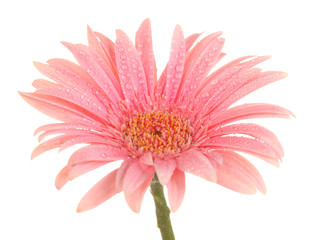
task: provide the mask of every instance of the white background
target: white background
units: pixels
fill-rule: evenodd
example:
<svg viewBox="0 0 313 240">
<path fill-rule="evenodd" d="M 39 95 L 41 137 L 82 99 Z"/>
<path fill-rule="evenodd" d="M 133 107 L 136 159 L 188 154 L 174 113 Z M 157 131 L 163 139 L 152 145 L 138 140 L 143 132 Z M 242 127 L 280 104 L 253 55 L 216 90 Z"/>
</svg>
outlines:
<svg viewBox="0 0 313 240">
<path fill-rule="evenodd" d="M 176 23 L 180 24 L 186 35 L 204 31 L 208 33 L 221 30 L 226 41 L 224 50 L 227 54 L 222 64 L 244 55 L 272 55 L 272 59 L 261 66 L 268 70 L 281 70 L 289 73 L 289 77 L 262 89 L 245 98 L 241 102 L 269 102 L 283 106 L 293 111 L 298 118 L 290 120 L 279 119 L 254 121 L 274 131 L 280 139 L 285 149 L 285 157 L 281 168 L 276 168 L 257 159 L 249 158 L 258 167 L 266 182 L 268 191 L 266 196 L 259 194 L 250 196 L 242 195 L 188 174 L 185 199 L 180 209 L 171 217 L 177 239 L 221 240 L 228 239 L 296 239 L 307 240 L 312 239 L 313 207 L 312 187 L 313 183 L 312 132 L 313 113 L 312 58 L 312 8 L 309 1 L 199 1 L 195 0 L 155 1 L 92 1 L 38 1 L 29 0 L 25 1 L 3 1 L 0 5 L 0 41 L 1 115 L 0 218 L 0 239 L 43 239 L 47 240 L 54 239 L 161 239 L 156 224 L 153 201 L 148 191 L 145 197 L 140 214 L 133 213 L 127 206 L 121 193 L 97 208 L 85 213 L 75 213 L 77 204 L 86 191 L 106 173 L 117 166 L 106 166 L 67 184 L 60 192 L 54 188 L 54 179 L 57 173 L 65 164 L 73 149 L 58 153 L 55 149 L 31 161 L 30 155 L 37 142 L 32 133 L 36 127 L 55 121 L 30 108 L 18 95 L 17 91 L 32 91 L 31 83 L 34 79 L 42 77 L 31 64 L 33 60 L 44 62 L 50 58 L 58 57 L 74 59 L 58 41 L 64 40 L 75 43 L 86 43 L 86 24 L 115 40 L 115 28 L 123 29 L 133 40 L 137 28 L 145 18 L 151 17 L 154 46 L 159 74 L 168 59 L 171 35 Z"/>
</svg>

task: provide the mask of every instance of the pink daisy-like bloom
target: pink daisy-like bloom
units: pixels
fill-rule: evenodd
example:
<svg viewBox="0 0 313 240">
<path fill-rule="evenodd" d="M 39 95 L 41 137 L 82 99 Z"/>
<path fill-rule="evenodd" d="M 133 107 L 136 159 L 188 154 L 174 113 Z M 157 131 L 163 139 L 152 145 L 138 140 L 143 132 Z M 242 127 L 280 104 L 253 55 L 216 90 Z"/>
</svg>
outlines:
<svg viewBox="0 0 313 240">
<path fill-rule="evenodd" d="M 221 52 L 224 42 L 219 31 L 207 36 L 196 42 L 201 34 L 194 34 L 185 38 L 180 27 L 176 26 L 172 39 L 170 57 L 167 65 L 158 80 L 156 66 L 152 47 L 151 25 L 147 18 L 141 25 L 136 35 L 135 46 L 123 31 L 117 30 L 115 43 L 105 36 L 88 28 L 88 46 L 63 42 L 64 46 L 72 52 L 78 64 L 62 59 L 51 59 L 45 64 L 35 62 L 35 67 L 52 81 L 38 79 L 33 82 L 36 91 L 32 93 L 20 93 L 28 103 L 43 113 L 62 122 L 42 126 L 34 132 L 39 135 L 40 144 L 33 151 L 32 158 L 54 148 L 65 149 L 76 144 L 87 144 L 73 153 L 67 164 L 58 174 L 55 183 L 59 190 L 69 181 L 101 166 L 122 159 L 120 167 L 105 176 L 87 192 L 78 205 L 77 212 L 85 211 L 95 207 L 122 191 L 129 206 L 134 212 L 139 212 L 144 195 L 156 173 L 161 184 L 167 187 L 170 207 L 173 212 L 177 210 L 181 204 L 185 193 L 185 171 L 240 193 L 252 194 L 258 191 L 265 194 L 266 190 L 264 182 L 257 169 L 247 160 L 237 152 L 250 154 L 278 167 L 283 156 L 283 150 L 276 136 L 268 130 L 256 124 L 235 122 L 245 119 L 271 117 L 290 118 L 291 112 L 281 107 L 269 104 L 254 103 L 232 106 L 238 100 L 261 87 L 286 77 L 286 73 L 273 71 L 264 71 L 254 66 L 270 58 L 266 56 L 248 56 L 239 58 L 227 64 L 209 75 L 211 70 L 225 54 Z M 47 137 L 52 135 L 56 136 L 42 142 Z"/>
</svg>

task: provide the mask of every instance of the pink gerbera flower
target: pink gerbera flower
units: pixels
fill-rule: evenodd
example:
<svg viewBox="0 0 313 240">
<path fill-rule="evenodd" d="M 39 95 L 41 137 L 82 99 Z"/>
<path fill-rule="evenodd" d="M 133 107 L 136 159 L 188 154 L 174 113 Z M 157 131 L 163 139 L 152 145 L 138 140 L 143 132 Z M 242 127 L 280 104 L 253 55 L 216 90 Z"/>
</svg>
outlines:
<svg viewBox="0 0 313 240">
<path fill-rule="evenodd" d="M 58 189 L 68 182 L 83 174 L 114 161 L 123 160 L 120 167 L 102 178 L 81 200 L 77 210 L 81 212 L 95 207 L 122 191 L 129 206 L 134 212 L 139 212 L 143 197 L 155 174 L 162 185 L 167 186 L 169 203 L 172 211 L 176 211 L 182 203 L 185 191 L 185 171 L 241 193 L 252 194 L 258 191 L 265 193 L 266 189 L 262 178 L 256 168 L 237 152 L 247 153 L 260 158 L 278 167 L 283 156 L 283 150 L 275 135 L 267 129 L 253 123 L 236 123 L 237 121 L 252 118 L 275 117 L 288 118 L 291 114 L 289 110 L 270 104 L 252 103 L 232 107 L 232 104 L 253 91 L 268 84 L 286 77 L 286 73 L 269 71 L 264 72 L 255 66 L 270 57 L 247 56 L 234 60 L 209 75 L 211 70 L 225 54 L 221 52 L 224 42 L 219 31 L 205 37 L 195 43 L 201 34 L 194 34 L 185 38 L 180 27 L 176 26 L 173 36 L 168 64 L 158 80 L 152 45 L 151 29 L 149 20 L 145 20 L 137 31 L 135 46 L 123 31 L 117 30 L 115 43 L 103 35 L 88 28 L 88 46 L 63 42 L 77 60 L 78 64 L 62 59 L 51 59 L 45 64 L 35 62 L 36 69 L 53 81 L 38 79 L 33 82 L 36 92 L 20 94 L 34 108 L 62 122 L 39 127 L 35 132 L 39 134 L 39 142 L 51 135 L 57 135 L 39 144 L 32 153 L 33 158 L 44 152 L 54 148 L 64 149 L 77 144 L 88 144 L 72 154 L 67 164 L 58 174 L 55 182 Z"/>
</svg>

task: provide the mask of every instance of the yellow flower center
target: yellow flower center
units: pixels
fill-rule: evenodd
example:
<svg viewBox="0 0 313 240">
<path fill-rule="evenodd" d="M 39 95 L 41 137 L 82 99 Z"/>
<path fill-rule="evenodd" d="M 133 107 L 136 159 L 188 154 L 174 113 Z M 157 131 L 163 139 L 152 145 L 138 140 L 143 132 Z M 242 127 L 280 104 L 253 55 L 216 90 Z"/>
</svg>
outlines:
<svg viewBox="0 0 313 240">
<path fill-rule="evenodd" d="M 130 118 L 125 124 L 122 130 L 124 134 L 125 139 L 127 139 L 132 148 L 144 152 L 160 153 L 173 152 L 180 152 L 185 146 L 190 144 L 191 140 L 191 133 L 192 129 L 188 120 L 183 116 L 179 114 L 175 113 L 171 113 L 164 111 L 157 111 L 159 112 L 144 113 L 140 113 Z"/>
</svg>

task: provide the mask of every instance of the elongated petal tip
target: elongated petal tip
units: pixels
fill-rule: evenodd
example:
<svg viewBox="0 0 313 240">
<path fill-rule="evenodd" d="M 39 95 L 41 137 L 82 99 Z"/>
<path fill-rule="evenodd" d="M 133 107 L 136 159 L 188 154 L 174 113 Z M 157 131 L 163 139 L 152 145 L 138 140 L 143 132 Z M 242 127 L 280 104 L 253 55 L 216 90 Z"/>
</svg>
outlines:
<svg viewBox="0 0 313 240">
<path fill-rule="evenodd" d="M 212 34 L 211 35 L 218 37 L 222 35 L 223 33 L 223 31 L 218 31 Z"/>
<path fill-rule="evenodd" d="M 180 32 L 183 36 L 183 31 L 180 25 L 178 23 L 175 27 L 174 32 Z"/>
<path fill-rule="evenodd" d="M 39 155 L 37 154 L 33 151 L 31 154 L 31 160 L 35 160 L 33 159 L 35 158 Z"/>
<path fill-rule="evenodd" d="M 264 195 L 266 195 L 267 191 L 266 187 L 263 188 L 265 189 L 257 189 Z"/>
<path fill-rule="evenodd" d="M 80 201 L 76 210 L 78 212 L 83 212 L 91 209 L 96 207 L 109 199 L 119 192 L 117 190 L 116 192 L 115 183 L 117 170 L 114 170 L 103 178 L 95 185 L 90 189 Z"/>
<path fill-rule="evenodd" d="M 24 100 L 24 93 L 19 91 L 17 92 Z"/>
<path fill-rule="evenodd" d="M 95 34 L 91 27 L 88 25 L 87 26 L 87 31 L 88 41 L 90 41 L 90 39 L 93 35 L 95 39 L 96 38 Z"/>
<path fill-rule="evenodd" d="M 284 78 L 288 76 L 288 73 L 284 72 L 281 72 L 281 78 Z"/>
<path fill-rule="evenodd" d="M 296 118 L 296 115 L 292 112 L 289 110 L 288 109 L 289 114 L 293 117 Z"/>
<path fill-rule="evenodd" d="M 150 22 L 150 18 L 146 18 L 141 24 L 141 26 L 146 25 L 150 25 L 151 23 Z"/>
<path fill-rule="evenodd" d="M 93 32 L 90 26 L 87 24 L 87 32 Z"/>
<path fill-rule="evenodd" d="M 60 43 L 68 49 L 71 50 L 73 48 L 74 44 L 64 41 L 60 41 Z"/>
<path fill-rule="evenodd" d="M 84 209 L 79 205 L 81 204 L 79 204 L 76 209 L 76 212 L 79 213 L 87 211 L 89 209 Z"/>
<path fill-rule="evenodd" d="M 42 63 L 35 61 L 33 61 L 33 65 L 35 66 L 35 68 L 39 69 L 38 68 Z"/>
<path fill-rule="evenodd" d="M 68 177 L 69 175 L 68 166 L 65 166 L 58 174 L 55 180 L 55 187 L 59 190 L 67 183 L 69 179 Z"/>
<path fill-rule="evenodd" d="M 116 29 L 116 36 L 118 37 L 122 35 L 126 35 L 126 33 L 120 29 Z"/>
</svg>

